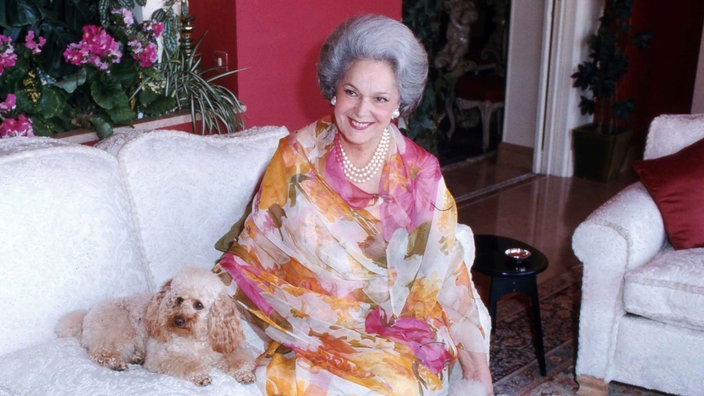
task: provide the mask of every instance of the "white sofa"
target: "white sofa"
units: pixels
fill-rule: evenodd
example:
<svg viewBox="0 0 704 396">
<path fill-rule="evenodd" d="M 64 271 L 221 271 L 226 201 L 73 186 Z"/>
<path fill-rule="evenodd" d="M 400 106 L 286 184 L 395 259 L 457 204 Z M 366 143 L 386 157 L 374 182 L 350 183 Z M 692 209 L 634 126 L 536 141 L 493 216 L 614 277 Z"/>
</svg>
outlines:
<svg viewBox="0 0 704 396">
<path fill-rule="evenodd" d="M 193 265 L 210 269 L 220 254 L 213 245 L 241 215 L 278 143 L 289 132 L 283 127 L 261 127 L 230 135 L 204 137 L 174 131 L 136 132 L 117 135 L 92 148 L 49 138 L 0 138 L 0 335 L 0 395 L 208 395 L 259 395 L 255 385 L 242 385 L 223 373 L 213 371 L 213 385 L 200 387 L 176 378 L 148 372 L 136 365 L 123 372 L 115 372 L 92 363 L 75 339 L 56 339 L 54 328 L 60 316 L 74 309 L 89 307 L 101 299 L 156 289 L 180 267 Z M 247 340 L 255 351 L 261 352 L 264 342 L 248 327 Z"/>
<path fill-rule="evenodd" d="M 583 262 L 583 278 L 576 373 L 581 395 L 606 394 L 608 382 L 615 381 L 679 395 L 704 395 L 704 248 L 674 250 L 668 241 L 662 217 L 648 191 L 640 181 L 626 188 L 591 214 L 575 231 L 572 244 L 575 255 Z M 658 117 L 651 123 L 643 159 L 657 158 L 674 153 L 704 137 L 704 115 L 667 115 Z M 704 184 L 700 188 L 704 200 Z"/>
</svg>

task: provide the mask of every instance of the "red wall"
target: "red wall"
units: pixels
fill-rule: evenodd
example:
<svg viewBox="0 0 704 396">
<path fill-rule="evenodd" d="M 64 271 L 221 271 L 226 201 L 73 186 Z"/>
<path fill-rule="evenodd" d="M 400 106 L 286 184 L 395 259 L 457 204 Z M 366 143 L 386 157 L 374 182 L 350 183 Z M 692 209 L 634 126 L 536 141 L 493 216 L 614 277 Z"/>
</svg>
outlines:
<svg viewBox="0 0 704 396">
<path fill-rule="evenodd" d="M 202 66 L 208 68 L 214 66 L 214 51 L 222 51 L 228 54 L 230 70 L 237 68 L 236 58 L 237 54 L 237 44 L 235 38 L 235 27 L 236 13 L 235 2 L 231 0 L 195 0 L 189 2 L 190 13 L 195 19 L 191 22 L 194 27 L 193 34 L 193 44 L 202 37 L 204 37 L 197 51 L 202 55 Z M 229 76 L 215 81 L 219 84 L 224 85 L 236 92 L 236 76 Z"/>
<path fill-rule="evenodd" d="M 342 21 L 353 15 L 374 13 L 386 15 L 401 20 L 401 0 L 348 0 L 344 1 L 314 0 L 292 2 L 288 0 L 210 0 L 190 2 L 191 14 L 195 17 L 196 37 L 206 25 L 209 31 L 200 49 L 206 66 L 212 64 L 212 50 L 226 50 L 230 54 L 230 66 L 247 69 L 236 74 L 236 81 L 227 83 L 236 88 L 237 95 L 247 107 L 245 122 L 247 127 L 266 125 L 283 125 L 292 131 L 300 128 L 328 113 L 331 108 L 319 92 L 316 80 L 316 65 L 319 49 L 327 35 Z"/>
<path fill-rule="evenodd" d="M 704 3 L 700 0 L 681 0 L 676 2 L 676 8 L 673 3 L 656 0 L 634 1 L 632 24 L 633 32 L 652 32 L 651 46 L 643 50 L 630 49 L 629 54 L 629 71 L 621 85 L 623 97 L 633 97 L 635 104 L 635 109 L 628 125 L 634 129 L 633 142 L 641 154 L 644 146 L 649 124 L 657 115 L 672 113 L 690 113 L 704 16 Z"/>
</svg>

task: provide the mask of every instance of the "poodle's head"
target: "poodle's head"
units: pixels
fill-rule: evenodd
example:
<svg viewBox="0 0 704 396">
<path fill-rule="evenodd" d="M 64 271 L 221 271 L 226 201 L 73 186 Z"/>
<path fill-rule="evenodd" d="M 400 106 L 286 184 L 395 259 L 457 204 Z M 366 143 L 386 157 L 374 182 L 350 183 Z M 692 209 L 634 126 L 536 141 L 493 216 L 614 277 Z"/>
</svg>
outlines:
<svg viewBox="0 0 704 396">
<path fill-rule="evenodd" d="M 199 268 L 183 268 L 173 278 L 165 283 L 149 304 L 145 317 L 148 331 L 150 336 L 165 343 L 172 337 L 190 338 L 201 341 L 209 341 L 214 351 L 222 352 L 230 352 L 245 342 L 241 328 L 239 317 L 234 299 L 226 293 L 225 285 L 218 276 L 211 271 Z"/>
</svg>

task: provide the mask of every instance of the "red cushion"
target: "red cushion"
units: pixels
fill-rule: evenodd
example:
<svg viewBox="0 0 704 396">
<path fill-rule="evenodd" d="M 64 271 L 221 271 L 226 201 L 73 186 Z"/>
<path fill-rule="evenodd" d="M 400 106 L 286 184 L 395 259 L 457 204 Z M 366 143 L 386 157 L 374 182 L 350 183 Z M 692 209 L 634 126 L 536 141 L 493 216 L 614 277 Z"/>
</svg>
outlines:
<svg viewBox="0 0 704 396">
<path fill-rule="evenodd" d="M 634 161 L 633 165 L 641 180 L 655 201 L 661 213 L 670 242 L 675 249 L 682 249 L 698 247 L 704 247 L 704 138 L 673 154 L 655 159 Z"/>
</svg>

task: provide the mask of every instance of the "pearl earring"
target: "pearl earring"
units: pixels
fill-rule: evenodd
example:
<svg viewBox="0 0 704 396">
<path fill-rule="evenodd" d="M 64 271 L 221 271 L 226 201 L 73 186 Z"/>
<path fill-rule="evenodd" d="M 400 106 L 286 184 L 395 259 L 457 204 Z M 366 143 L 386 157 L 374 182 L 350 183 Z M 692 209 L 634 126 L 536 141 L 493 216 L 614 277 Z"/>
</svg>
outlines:
<svg viewBox="0 0 704 396">
<path fill-rule="evenodd" d="M 333 106 L 337 105 L 336 104 L 336 96 L 333 96 L 330 100 L 330 104 Z"/>
<path fill-rule="evenodd" d="M 392 113 L 392 119 L 396 119 L 397 118 L 400 116 L 400 112 L 399 109 L 395 109 Z"/>
</svg>

